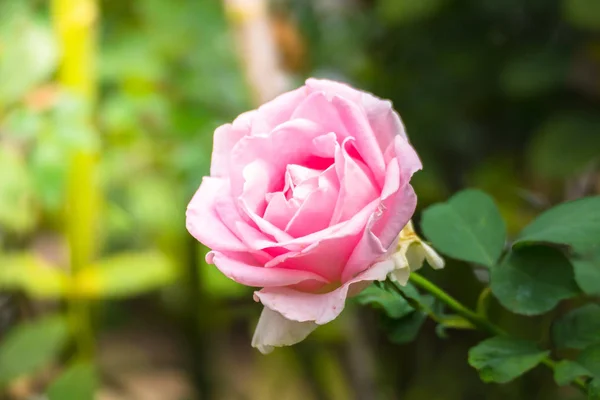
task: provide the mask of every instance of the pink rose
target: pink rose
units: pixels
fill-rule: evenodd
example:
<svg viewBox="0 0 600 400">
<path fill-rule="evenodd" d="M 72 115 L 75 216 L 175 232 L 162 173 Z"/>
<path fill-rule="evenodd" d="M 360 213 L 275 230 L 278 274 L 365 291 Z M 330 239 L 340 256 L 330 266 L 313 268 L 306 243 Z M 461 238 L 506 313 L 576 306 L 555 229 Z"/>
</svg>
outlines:
<svg viewBox="0 0 600 400">
<path fill-rule="evenodd" d="M 215 130 L 210 178 L 206 177 L 187 208 L 187 230 L 211 250 L 205 258 L 228 277 L 244 285 L 263 288 L 255 293 L 255 300 L 265 305 L 253 339 L 253 346 L 265 353 L 275 346 L 291 345 L 302 340 L 319 325 L 333 321 L 343 310 L 346 298 L 357 293 L 374 280 L 382 280 L 397 267 L 389 256 L 395 249 L 400 232 L 413 215 L 417 199 L 410 182 L 413 173 L 422 167 L 417 154 L 408 141 L 401 121 L 389 102 L 334 81 L 308 79 L 305 86 L 282 95 L 254 110 L 241 115 L 233 122 Z"/>
</svg>

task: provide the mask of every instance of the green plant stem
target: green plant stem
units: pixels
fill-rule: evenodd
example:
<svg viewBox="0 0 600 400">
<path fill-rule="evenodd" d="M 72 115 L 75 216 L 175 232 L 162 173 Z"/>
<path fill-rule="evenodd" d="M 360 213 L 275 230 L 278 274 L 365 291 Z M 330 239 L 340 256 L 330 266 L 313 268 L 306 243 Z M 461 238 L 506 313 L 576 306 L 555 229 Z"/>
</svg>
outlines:
<svg viewBox="0 0 600 400">
<path fill-rule="evenodd" d="M 458 314 L 469 321 L 476 327 L 495 336 L 508 336 L 508 333 L 488 320 L 484 315 L 479 314 L 465 306 L 448 294 L 441 288 L 422 276 L 414 272 L 410 274 L 410 282 L 432 295 Z M 587 393 L 587 387 L 584 381 L 580 379 L 575 379 L 572 384 L 585 393 Z M 543 365 L 554 371 L 556 365 L 555 361 L 548 357 L 541 361 Z"/>
<path fill-rule="evenodd" d="M 97 85 L 95 67 L 97 46 L 96 25 L 98 14 L 98 0 L 51 0 L 53 26 L 62 50 L 62 59 L 58 74 L 58 79 L 62 87 L 79 98 L 89 106 L 86 122 L 92 128 L 92 112 L 96 99 Z M 96 230 L 99 212 L 99 196 L 96 177 L 97 150 L 87 148 L 77 148 L 72 151 L 70 162 L 66 211 L 66 231 L 69 243 L 71 271 L 72 277 L 93 260 L 97 242 Z M 68 316 L 76 346 L 77 358 L 87 360 L 93 358 L 94 348 L 94 339 L 91 314 L 91 305 L 86 301 L 72 294 L 68 299 Z M 70 284 L 77 284 L 74 277 Z"/>
</svg>

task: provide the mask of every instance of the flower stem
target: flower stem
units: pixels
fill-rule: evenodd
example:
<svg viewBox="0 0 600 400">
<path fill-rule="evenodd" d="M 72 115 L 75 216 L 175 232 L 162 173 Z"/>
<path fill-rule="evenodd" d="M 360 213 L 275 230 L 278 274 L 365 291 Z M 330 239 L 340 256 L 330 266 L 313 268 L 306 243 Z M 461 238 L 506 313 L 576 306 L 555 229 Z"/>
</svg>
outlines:
<svg viewBox="0 0 600 400">
<path fill-rule="evenodd" d="M 493 335 L 498 336 L 508 336 L 508 333 L 488 320 L 486 317 L 466 307 L 435 284 L 417 273 L 412 272 L 410 275 L 410 282 L 432 295 L 458 314 L 466 319 L 476 327 Z M 571 383 L 586 394 L 587 388 L 586 384 L 582 379 L 578 378 Z M 554 371 L 556 364 L 554 360 L 547 357 L 542 360 L 542 364 Z"/>
</svg>

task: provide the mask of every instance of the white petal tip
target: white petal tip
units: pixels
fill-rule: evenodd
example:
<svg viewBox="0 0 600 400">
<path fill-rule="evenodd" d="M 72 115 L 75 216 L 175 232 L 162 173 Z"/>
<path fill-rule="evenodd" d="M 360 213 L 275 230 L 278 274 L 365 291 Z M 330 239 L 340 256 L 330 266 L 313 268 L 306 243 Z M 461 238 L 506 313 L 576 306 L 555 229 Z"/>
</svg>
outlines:
<svg viewBox="0 0 600 400">
<path fill-rule="evenodd" d="M 430 266 L 434 269 L 440 269 L 444 268 L 445 264 L 445 260 L 430 246 L 426 243 L 422 242 L 424 243 L 421 244 L 425 252 L 425 257 Z"/>
<path fill-rule="evenodd" d="M 404 268 L 396 269 L 389 274 L 390 280 L 394 281 L 403 286 L 406 286 L 410 276 L 410 268 L 406 267 Z"/>
<path fill-rule="evenodd" d="M 305 339 L 310 333 L 316 329 L 318 325 L 314 322 L 310 321 L 306 322 L 301 322 L 289 320 L 284 317 L 279 313 L 264 306 L 252 340 L 252 347 L 256 348 L 263 354 L 267 354 L 273 351 L 275 347 L 289 346 L 297 343 Z"/>
</svg>

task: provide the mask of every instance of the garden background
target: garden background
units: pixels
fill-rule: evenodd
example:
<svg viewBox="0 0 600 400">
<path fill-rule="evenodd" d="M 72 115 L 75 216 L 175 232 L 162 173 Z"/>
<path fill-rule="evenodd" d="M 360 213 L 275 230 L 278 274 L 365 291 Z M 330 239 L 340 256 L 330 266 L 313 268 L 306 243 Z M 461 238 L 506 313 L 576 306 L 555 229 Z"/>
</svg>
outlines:
<svg viewBox="0 0 600 400">
<path fill-rule="evenodd" d="M 94 366 L 82 375 L 97 382 L 97 399 L 403 399 L 407 400 L 578 399 L 582 396 L 572 387 L 555 387 L 550 372 L 539 367 L 508 385 L 483 384 L 467 362 L 467 350 L 485 336 L 475 331 L 439 332 L 427 321 L 409 344 L 406 337 L 388 337 L 381 328 L 386 322 L 380 311 L 350 303 L 341 317 L 298 345 L 263 356 L 250 346 L 250 338 L 262 307 L 252 301 L 252 290 L 230 281 L 204 262 L 205 251 L 185 230 L 185 207 L 209 167 L 213 129 L 311 76 L 341 80 L 393 101 L 425 166 L 413 179 L 421 210 L 465 187 L 482 188 L 494 197 L 512 234 L 516 233 L 544 209 L 562 201 L 600 193 L 600 7 L 598 0 L 289 0 L 265 1 L 167 0 L 4 0 L 0 1 L 0 333 L 0 339 L 24 323 L 42 321 L 30 335 L 29 353 L 14 354 L 8 365 L 0 364 L 0 382 L 6 399 L 24 399 L 41 392 L 75 359 Z M 466 304 L 474 305 L 487 277 L 464 263 L 451 260 L 443 271 L 423 273 Z M 548 317 L 522 318 L 492 303 L 493 319 L 525 338 L 539 338 L 554 318 L 578 304 L 563 301 Z M 31 374 L 18 374 L 19 365 L 41 354 L 53 355 Z"/>
</svg>

